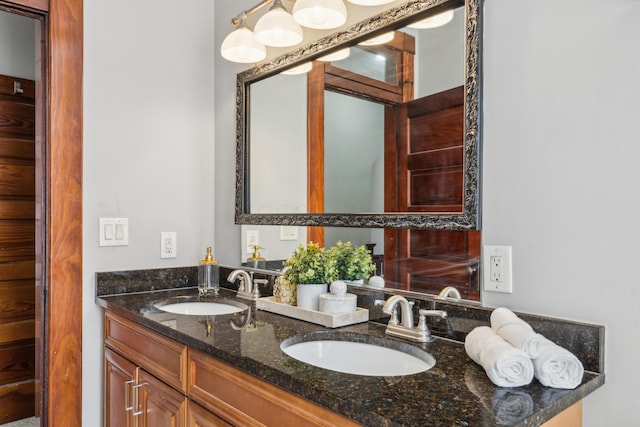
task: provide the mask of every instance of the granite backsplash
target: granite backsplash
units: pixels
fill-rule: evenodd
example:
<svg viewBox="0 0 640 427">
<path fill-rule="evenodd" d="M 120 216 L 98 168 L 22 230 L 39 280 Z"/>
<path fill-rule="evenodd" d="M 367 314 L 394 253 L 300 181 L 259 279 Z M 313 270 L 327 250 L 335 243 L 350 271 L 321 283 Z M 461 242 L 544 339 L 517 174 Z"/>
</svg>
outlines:
<svg viewBox="0 0 640 427">
<path fill-rule="evenodd" d="M 518 316 L 530 324 L 535 331 L 566 348 L 577 356 L 584 365 L 585 370 L 600 374 L 604 373 L 604 326 L 570 321 L 554 318 L 517 312 Z M 96 272 L 96 297 L 120 294 L 197 287 L 197 266 L 108 272 Z M 411 294 L 406 297 L 414 302 L 413 308 L 416 314 L 419 309 L 441 309 L 447 311 L 448 315 L 446 319 L 430 319 L 429 327 L 434 335 L 463 342 L 467 333 L 477 326 L 488 325 L 492 308 L 483 307 L 476 303 L 446 301 L 427 295 Z M 381 307 L 374 304 L 375 300 L 386 299 L 393 294 L 392 290 L 350 287 L 349 292 L 358 294 L 358 306 L 369 309 L 370 321 L 384 324 L 388 323 L 388 316 L 382 313 Z M 263 270 L 243 268 L 253 272 L 255 278 L 267 278 L 269 283 L 260 289 L 261 295 L 266 296 L 272 295 L 274 281 L 278 274 Z M 219 266 L 221 287 L 237 291 L 237 284 L 227 283 L 226 278 L 235 267 Z"/>
</svg>

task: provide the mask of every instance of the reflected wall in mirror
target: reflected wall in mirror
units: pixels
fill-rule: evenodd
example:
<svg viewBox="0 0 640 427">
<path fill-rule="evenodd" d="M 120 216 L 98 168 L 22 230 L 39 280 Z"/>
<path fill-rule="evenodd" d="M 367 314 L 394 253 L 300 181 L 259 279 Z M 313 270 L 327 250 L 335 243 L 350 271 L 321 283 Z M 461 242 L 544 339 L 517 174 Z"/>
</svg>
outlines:
<svg viewBox="0 0 640 427">
<path fill-rule="evenodd" d="M 238 75 L 238 125 L 236 222 L 242 224 L 265 224 L 326 225 L 459 230 L 479 230 L 478 103 L 479 51 L 478 26 L 479 7 L 476 1 L 410 2 Z M 446 10 L 454 10 L 452 21 L 441 27 L 428 29 L 410 28 L 411 23 Z M 395 34 L 394 40 L 378 46 L 364 46 L 357 44 L 379 33 Z M 414 128 L 417 122 L 430 132 L 418 137 L 431 139 L 429 144 L 416 143 L 411 132 L 402 132 L 408 127 Z M 458 98 L 455 115 L 436 96 L 449 97 L 452 89 Z M 283 74 L 307 61 L 313 63 L 312 71 L 307 74 Z M 322 62 L 323 54 L 346 51 L 351 52 L 346 59 Z M 424 112 L 425 107 L 410 105 L 420 99 L 428 104 L 429 118 L 414 117 Z M 448 114 L 456 120 L 456 126 L 445 128 L 441 119 Z M 385 194 L 399 193 L 396 200 L 385 200 Z"/>
<path fill-rule="evenodd" d="M 409 256 L 394 253 L 385 243 L 385 233 L 399 231 L 374 228 L 321 227 L 324 237 L 324 246 L 328 248 L 334 246 L 338 241 L 351 242 L 353 246 L 365 245 L 370 250 L 376 269 L 375 275 L 384 276 L 386 289 L 429 294 L 437 294 L 446 287 L 453 286 L 459 291 L 464 299 L 478 301 L 480 297 L 479 263 L 480 231 L 446 231 L 412 230 L 410 246 L 414 248 Z M 265 259 L 258 264 L 247 260 L 250 256 L 251 249 L 247 248 L 247 253 L 243 255 L 243 265 L 278 271 L 282 270 L 282 263 L 294 252 L 298 245 L 306 243 L 307 239 L 307 227 L 284 227 L 285 231 L 296 233 L 297 240 L 283 240 L 283 227 L 248 225 L 243 227 L 244 231 L 257 232 L 261 248 L 260 255 Z M 308 230 L 312 233 L 317 231 L 314 226 Z M 244 247 L 247 241 L 243 239 Z"/>
</svg>

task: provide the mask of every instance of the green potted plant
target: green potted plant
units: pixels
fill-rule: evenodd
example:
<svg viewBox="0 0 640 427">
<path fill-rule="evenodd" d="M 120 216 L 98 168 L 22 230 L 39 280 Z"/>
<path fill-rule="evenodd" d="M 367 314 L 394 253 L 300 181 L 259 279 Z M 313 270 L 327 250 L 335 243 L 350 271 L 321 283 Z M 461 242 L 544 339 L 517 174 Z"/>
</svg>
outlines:
<svg viewBox="0 0 640 427">
<path fill-rule="evenodd" d="M 343 243 L 339 240 L 336 245 L 329 249 L 329 256 L 335 259 L 338 275 L 338 279 L 349 282 L 353 284 L 363 284 L 365 280 L 375 271 L 375 265 L 373 264 L 371 255 L 365 246 L 353 247 L 351 242 Z"/>
<path fill-rule="evenodd" d="M 297 302 L 297 306 L 303 308 L 317 311 L 319 307 L 318 302 L 320 294 L 327 292 L 328 284 L 337 279 L 336 260 L 322 247 L 315 243 L 311 242 L 306 245 L 300 245 L 290 258 L 285 261 L 284 266 L 289 267 L 284 274 L 284 278 L 291 283 L 296 283 Z"/>
</svg>

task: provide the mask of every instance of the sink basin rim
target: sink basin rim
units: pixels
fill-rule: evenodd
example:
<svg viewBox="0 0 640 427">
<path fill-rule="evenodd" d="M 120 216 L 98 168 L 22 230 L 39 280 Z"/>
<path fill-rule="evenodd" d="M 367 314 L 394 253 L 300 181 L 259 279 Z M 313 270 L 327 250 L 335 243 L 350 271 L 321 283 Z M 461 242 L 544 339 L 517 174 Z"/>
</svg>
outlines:
<svg viewBox="0 0 640 427">
<path fill-rule="evenodd" d="M 196 296 L 184 296 L 182 297 L 174 297 L 156 302 L 152 305 L 157 309 L 164 312 L 188 315 L 226 315 L 230 314 L 241 313 L 251 308 L 242 302 L 231 299 L 218 297 L 214 298 L 208 297 L 204 298 L 200 298 Z"/>
<path fill-rule="evenodd" d="M 411 375 L 427 371 L 435 365 L 435 358 L 427 352 L 410 344 L 369 335 L 347 332 L 325 331 L 298 334 L 283 341 L 280 346 L 282 351 L 289 356 L 303 363 L 333 371 L 356 375 L 379 376 L 390 377 Z M 358 351 L 363 351 L 363 357 L 354 353 Z M 380 360 L 371 360 L 379 357 L 383 358 Z"/>
</svg>

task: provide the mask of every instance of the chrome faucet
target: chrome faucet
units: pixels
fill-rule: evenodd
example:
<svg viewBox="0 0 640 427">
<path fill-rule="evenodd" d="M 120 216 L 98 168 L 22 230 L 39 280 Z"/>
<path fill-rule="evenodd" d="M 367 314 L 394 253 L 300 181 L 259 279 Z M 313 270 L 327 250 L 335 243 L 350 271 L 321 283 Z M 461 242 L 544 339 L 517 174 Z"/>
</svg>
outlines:
<svg viewBox="0 0 640 427">
<path fill-rule="evenodd" d="M 239 287 L 237 293 L 237 297 L 243 299 L 254 300 L 258 298 L 254 296 L 253 287 L 253 283 L 251 275 L 247 271 L 240 269 L 236 269 L 231 272 L 227 277 L 227 281 L 234 283 L 238 276 L 240 280 Z"/>
<path fill-rule="evenodd" d="M 429 342 L 433 339 L 429 330 L 426 324 L 426 316 L 435 316 L 443 318 L 447 317 L 446 311 L 442 310 L 429 310 L 419 309 L 419 319 L 417 327 L 414 327 L 412 305 L 404 296 L 398 295 L 393 295 L 387 301 L 379 300 L 374 301 L 376 305 L 383 305 L 382 311 L 386 314 L 392 315 L 386 329 L 386 334 L 395 336 L 419 342 Z M 397 313 L 397 305 L 400 304 L 401 312 L 401 320 L 402 324 L 398 324 Z"/>
<path fill-rule="evenodd" d="M 458 301 L 462 298 L 460 293 L 455 287 L 451 286 L 447 286 L 440 292 L 438 296 L 445 299 L 450 298 Z"/>
</svg>

